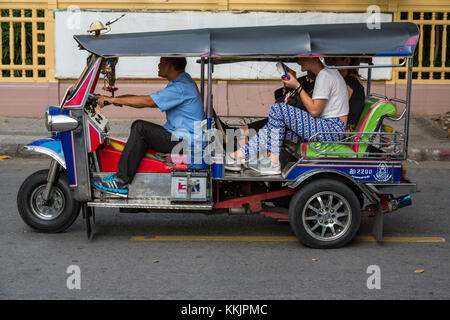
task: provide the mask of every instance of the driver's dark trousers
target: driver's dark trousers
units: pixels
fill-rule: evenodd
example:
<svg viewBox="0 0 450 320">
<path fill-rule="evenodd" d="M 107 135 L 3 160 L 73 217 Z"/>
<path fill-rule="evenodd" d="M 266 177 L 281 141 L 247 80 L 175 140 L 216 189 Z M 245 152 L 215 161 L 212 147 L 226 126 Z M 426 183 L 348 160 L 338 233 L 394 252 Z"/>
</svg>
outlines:
<svg viewBox="0 0 450 320">
<path fill-rule="evenodd" d="M 171 153 L 174 147 L 181 142 L 180 140 L 175 137 L 172 138 L 172 134 L 163 127 L 153 123 L 142 120 L 137 120 L 132 123 L 130 135 L 120 158 L 118 165 L 118 171 L 116 175 L 121 179 L 128 183 L 131 183 L 138 169 L 140 163 L 148 148 L 161 153 Z"/>
</svg>

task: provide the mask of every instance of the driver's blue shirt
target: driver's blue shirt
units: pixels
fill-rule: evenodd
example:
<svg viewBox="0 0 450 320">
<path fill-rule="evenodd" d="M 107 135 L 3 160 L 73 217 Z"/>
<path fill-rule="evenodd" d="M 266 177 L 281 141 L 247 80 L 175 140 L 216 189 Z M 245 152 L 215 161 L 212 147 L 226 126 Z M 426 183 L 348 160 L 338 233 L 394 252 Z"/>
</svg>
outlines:
<svg viewBox="0 0 450 320">
<path fill-rule="evenodd" d="M 188 73 L 182 72 L 175 80 L 171 80 L 165 88 L 149 95 L 153 100 L 161 111 L 165 112 L 167 121 L 164 126 L 165 129 L 180 139 L 187 138 L 187 133 L 193 141 L 201 138 L 201 122 L 204 118 L 203 103 L 196 84 Z M 196 134 L 194 138 L 194 133 Z"/>
</svg>

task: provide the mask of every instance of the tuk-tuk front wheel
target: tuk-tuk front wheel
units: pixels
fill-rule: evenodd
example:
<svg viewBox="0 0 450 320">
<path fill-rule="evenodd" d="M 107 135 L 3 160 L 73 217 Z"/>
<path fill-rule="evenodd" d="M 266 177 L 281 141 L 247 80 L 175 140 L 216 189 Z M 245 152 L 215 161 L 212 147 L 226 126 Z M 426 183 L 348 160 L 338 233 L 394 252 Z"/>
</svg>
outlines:
<svg viewBox="0 0 450 320">
<path fill-rule="evenodd" d="M 17 198 L 18 212 L 25 223 L 34 229 L 41 232 L 54 233 L 62 232 L 72 225 L 78 216 L 80 211 L 80 203 L 73 199 L 69 187 L 68 179 L 66 173 L 61 171 L 52 188 L 48 203 L 45 203 L 44 196 L 47 180 L 48 170 L 41 170 L 29 176 L 22 184 L 19 190 Z"/>
<path fill-rule="evenodd" d="M 291 227 L 301 243 L 309 247 L 316 248 L 337 248 L 345 245 L 352 240 L 359 228 L 361 220 L 361 210 L 360 203 L 354 192 L 348 186 L 341 182 L 329 179 L 322 179 L 313 181 L 304 186 L 300 187 L 299 191 L 292 197 L 289 208 L 289 219 Z"/>
</svg>

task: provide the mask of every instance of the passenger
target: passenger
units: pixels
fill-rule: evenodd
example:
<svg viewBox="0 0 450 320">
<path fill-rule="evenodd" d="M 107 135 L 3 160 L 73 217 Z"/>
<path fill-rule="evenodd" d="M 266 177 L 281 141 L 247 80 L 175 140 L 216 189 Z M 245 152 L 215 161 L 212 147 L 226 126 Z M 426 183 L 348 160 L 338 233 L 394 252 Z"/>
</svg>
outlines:
<svg viewBox="0 0 450 320">
<path fill-rule="evenodd" d="M 349 98 L 349 113 L 347 123 L 347 129 L 350 131 L 354 131 L 358 122 L 360 118 L 364 107 L 365 101 L 365 92 L 360 79 L 357 69 L 343 69 L 339 71 L 344 78 L 347 85 L 348 94 Z M 358 66 L 360 63 L 358 58 L 342 57 L 335 58 L 330 58 L 330 65 L 343 66 Z"/>
<path fill-rule="evenodd" d="M 291 105 L 302 109 L 307 111 L 298 93 L 295 89 L 286 87 L 285 83 L 284 86 L 274 92 L 275 98 L 275 103 L 285 102 Z M 301 77 L 297 78 L 298 81 L 305 91 L 311 96 L 314 88 L 315 74 L 310 71 L 307 71 L 307 74 Z M 288 68 L 289 72 L 296 76 L 296 72 Z"/>
<path fill-rule="evenodd" d="M 300 98 L 298 92 L 293 89 L 294 88 L 289 88 L 284 85 L 283 87 L 278 89 L 274 91 L 274 95 L 275 103 L 279 103 L 286 102 L 291 105 L 304 110 L 307 111 Z M 240 126 L 240 135 L 245 138 L 239 140 L 240 146 L 243 146 L 253 136 L 249 130 L 258 131 L 268 123 L 268 117 L 263 119 L 252 122 L 245 126 Z M 314 82 L 315 76 L 312 72 L 308 71 L 306 75 L 298 78 L 297 79 L 304 89 L 310 95 L 312 94 L 314 86 Z M 229 126 L 219 119 L 224 130 L 225 131 L 234 128 Z M 296 72 L 288 68 L 291 73 L 296 77 Z"/>
<path fill-rule="evenodd" d="M 225 168 L 234 171 L 240 171 L 243 162 L 253 160 L 263 148 L 270 153 L 270 156 L 258 160 L 254 163 L 250 163 L 250 168 L 262 174 L 281 174 L 279 158 L 280 148 L 285 139 L 298 142 L 299 138 L 307 140 L 320 132 L 324 133 L 319 135 L 320 141 L 338 141 L 342 139 L 345 131 L 349 109 L 348 94 L 345 81 L 336 69 L 325 69 L 318 58 L 299 58 L 297 63 L 301 65 L 301 71 L 311 71 L 316 77 L 312 97 L 306 92 L 296 78 L 290 73 L 290 79 L 282 80 L 288 88 L 294 88 L 298 93 L 307 111 L 302 110 L 285 103 L 277 103 L 271 107 L 268 123 L 246 144 L 235 152 L 227 155 Z"/>
<path fill-rule="evenodd" d="M 133 122 L 130 135 L 118 163 L 118 172 L 103 179 L 98 178 L 93 181 L 93 185 L 98 189 L 118 194 L 128 194 L 128 184 L 132 182 L 140 163 L 148 148 L 152 149 L 158 152 L 170 153 L 174 147 L 185 139 L 194 139 L 194 123 L 202 121 L 204 117 L 203 105 L 201 97 L 196 84 L 188 73 L 184 72 L 186 65 L 186 59 L 177 57 L 162 57 L 158 66 L 158 75 L 169 80 L 168 85 L 163 89 L 149 95 L 136 96 L 132 95 L 126 95 L 118 97 L 99 96 L 98 101 L 99 106 L 103 107 L 106 101 L 118 106 L 125 105 L 134 108 L 157 108 L 166 113 L 167 121 L 163 127 L 153 123 L 141 120 Z"/>
</svg>

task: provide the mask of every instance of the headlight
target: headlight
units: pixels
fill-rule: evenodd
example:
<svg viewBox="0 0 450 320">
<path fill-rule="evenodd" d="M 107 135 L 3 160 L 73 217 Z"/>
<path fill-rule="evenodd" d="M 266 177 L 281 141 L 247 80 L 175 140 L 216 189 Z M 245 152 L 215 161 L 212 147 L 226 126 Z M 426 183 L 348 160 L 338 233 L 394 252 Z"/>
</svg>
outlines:
<svg viewBox="0 0 450 320">
<path fill-rule="evenodd" d="M 53 131 L 62 132 L 71 131 L 77 128 L 79 124 L 77 120 L 73 118 L 63 114 L 51 115 L 48 109 L 47 110 L 45 114 L 45 124 L 48 131 Z"/>
</svg>

